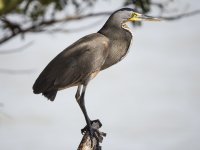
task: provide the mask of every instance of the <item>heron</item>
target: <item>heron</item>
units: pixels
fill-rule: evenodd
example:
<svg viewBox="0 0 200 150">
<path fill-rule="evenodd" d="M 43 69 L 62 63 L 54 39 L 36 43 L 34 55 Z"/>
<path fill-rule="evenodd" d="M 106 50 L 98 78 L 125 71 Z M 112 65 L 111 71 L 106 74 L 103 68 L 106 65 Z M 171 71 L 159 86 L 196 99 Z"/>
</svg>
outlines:
<svg viewBox="0 0 200 150">
<path fill-rule="evenodd" d="M 94 137 L 95 129 L 93 129 L 91 125 L 93 121 L 89 117 L 86 110 L 85 103 L 85 95 L 88 84 L 99 72 L 110 67 L 115 64 L 122 60 L 126 55 L 130 46 L 131 41 L 133 36 L 130 29 L 127 24 L 129 22 L 135 22 L 144 20 L 149 21 L 158 21 L 159 19 L 154 17 L 148 16 L 142 14 L 137 12 L 130 8 L 122 8 L 112 13 L 101 29 L 98 32 L 87 35 L 81 38 L 69 46 L 56 56 L 44 69 L 36 80 L 33 86 L 33 91 L 36 95 L 42 93 L 45 97 L 51 101 L 55 101 L 54 100 L 58 91 L 68 88 L 72 87 L 77 86 L 77 90 L 75 96 L 76 100 L 80 107 L 84 116 L 86 122 L 86 126 L 80 131 L 83 133 L 89 131 L 90 137 Z"/>
</svg>

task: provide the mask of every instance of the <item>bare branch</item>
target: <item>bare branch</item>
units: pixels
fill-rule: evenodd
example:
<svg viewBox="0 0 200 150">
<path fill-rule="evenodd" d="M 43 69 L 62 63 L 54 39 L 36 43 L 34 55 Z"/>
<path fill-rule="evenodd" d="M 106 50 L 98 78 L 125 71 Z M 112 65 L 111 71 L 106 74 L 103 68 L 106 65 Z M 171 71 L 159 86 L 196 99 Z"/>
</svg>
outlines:
<svg viewBox="0 0 200 150">
<path fill-rule="evenodd" d="M 28 27 L 23 29 L 24 28 L 14 28 L 18 30 L 13 30 L 16 31 L 10 34 L 11 35 L 6 36 L 1 39 L 0 40 L 0 44 L 4 43 L 20 34 L 24 34 L 30 32 L 39 33 L 37 32 L 48 31 L 45 28 L 55 24 L 64 22 L 66 23 L 70 21 L 75 21 L 88 18 L 100 16 L 106 16 L 111 14 L 113 12 L 109 11 L 106 11 L 108 12 L 91 13 L 84 15 L 72 16 L 68 16 L 64 18 L 59 19 L 45 20 L 40 22 L 40 23 L 32 25 Z M 159 16 L 159 18 L 163 18 L 163 20 L 172 21 L 187 17 L 189 17 L 195 15 L 200 14 L 200 10 L 195 10 L 190 12 L 181 14 L 168 17 L 163 16 Z M 10 22 L 9 20 L 9 24 L 13 24 Z M 67 31 L 66 29 L 65 31 Z M 53 32 L 53 29 L 52 30 Z"/>
<path fill-rule="evenodd" d="M 159 16 L 158 18 L 162 18 L 163 20 L 172 21 L 180 19 L 187 17 L 189 17 L 200 14 L 200 10 L 194 10 L 196 11 L 187 12 L 189 13 L 184 13 L 177 15 L 167 17 L 163 16 Z"/>
<path fill-rule="evenodd" d="M 13 38 L 19 34 L 20 34 L 20 32 L 16 34 L 11 34 L 2 38 L 1 40 L 0 38 L 0 44 L 2 44 Z"/>
<path fill-rule="evenodd" d="M 101 12 L 97 13 L 90 13 L 85 15 L 75 16 L 70 16 L 60 19 L 54 19 L 40 22 L 39 24 L 35 24 L 23 29 L 21 27 L 20 30 L 15 30 L 15 32 L 11 32 L 13 33 L 9 35 L 4 37 L 5 38 L 0 39 L 0 44 L 2 44 L 6 42 L 11 39 L 20 34 L 24 34 L 28 32 L 39 32 L 43 31 L 42 29 L 51 25 L 63 22 L 73 21 L 89 18 L 98 16 L 102 16 L 111 14 L 113 12 Z M 9 21 L 9 25 L 13 23 Z M 7 21 L 8 23 L 8 20 L 6 20 Z"/>
<path fill-rule="evenodd" d="M 68 33 L 82 31 L 90 28 L 93 27 L 98 24 L 101 23 L 102 19 L 99 20 L 88 25 L 76 28 L 66 29 L 61 26 L 61 27 L 51 29 L 43 30 L 43 31 L 51 34 L 52 33 L 59 33 L 57 32 L 64 33 Z"/>
<path fill-rule="evenodd" d="M 8 69 L 0 68 L 0 73 L 9 74 L 13 75 L 14 74 L 28 74 L 33 73 L 33 70 L 27 70 L 29 69 L 25 70 L 16 70 Z"/>
<path fill-rule="evenodd" d="M 0 54 L 2 55 L 3 54 L 8 54 L 20 52 L 22 51 L 33 44 L 33 41 L 30 42 L 20 47 L 10 50 L 0 50 Z"/>
</svg>

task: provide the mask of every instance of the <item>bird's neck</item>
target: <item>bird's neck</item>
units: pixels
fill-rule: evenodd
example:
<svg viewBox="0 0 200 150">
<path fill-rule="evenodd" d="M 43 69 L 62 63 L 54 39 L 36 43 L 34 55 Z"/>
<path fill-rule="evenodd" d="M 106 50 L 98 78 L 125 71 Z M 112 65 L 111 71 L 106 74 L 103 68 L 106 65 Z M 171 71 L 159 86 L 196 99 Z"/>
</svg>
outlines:
<svg viewBox="0 0 200 150">
<path fill-rule="evenodd" d="M 108 38 L 110 42 L 108 43 L 110 43 L 108 51 L 109 51 L 107 58 L 103 66 L 102 65 L 102 70 L 103 70 L 115 64 L 121 60 L 127 53 L 131 42 L 132 36 L 131 32 L 128 29 L 124 28 L 126 27 L 122 28 L 122 24 L 118 25 L 120 24 L 117 25 L 113 23 L 109 24 L 107 23 L 97 32 L 101 34 L 102 34 Z"/>
<path fill-rule="evenodd" d="M 131 31 L 125 28 L 123 28 L 123 24 L 119 23 L 106 22 L 102 28 L 97 32 L 101 34 L 102 34 L 110 39 L 112 39 L 119 40 L 128 36 L 131 36 L 132 38 L 132 34 Z"/>
</svg>

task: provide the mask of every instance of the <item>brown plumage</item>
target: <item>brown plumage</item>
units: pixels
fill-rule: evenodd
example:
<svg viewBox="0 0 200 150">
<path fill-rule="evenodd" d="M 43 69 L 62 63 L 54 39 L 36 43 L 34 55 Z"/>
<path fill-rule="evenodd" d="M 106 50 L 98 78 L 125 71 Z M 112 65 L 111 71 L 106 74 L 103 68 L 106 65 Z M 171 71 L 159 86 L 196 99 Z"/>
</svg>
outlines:
<svg viewBox="0 0 200 150">
<path fill-rule="evenodd" d="M 109 40 L 103 35 L 98 33 L 94 33 L 86 36 L 82 38 L 67 48 L 55 57 L 46 67 L 39 76 L 33 86 L 33 92 L 36 94 L 42 93 L 46 97 L 52 101 L 54 100 L 56 95 L 57 91 L 62 89 L 83 84 L 89 79 L 92 74 L 101 70 L 101 66 L 103 65 L 108 54 L 107 50 L 109 45 Z"/>
</svg>

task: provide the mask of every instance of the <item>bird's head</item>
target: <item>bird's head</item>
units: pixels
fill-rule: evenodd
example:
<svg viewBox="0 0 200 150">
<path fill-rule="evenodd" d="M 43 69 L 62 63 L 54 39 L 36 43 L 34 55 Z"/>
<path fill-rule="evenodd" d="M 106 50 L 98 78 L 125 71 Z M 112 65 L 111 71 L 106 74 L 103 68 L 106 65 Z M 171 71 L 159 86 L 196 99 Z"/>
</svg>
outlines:
<svg viewBox="0 0 200 150">
<path fill-rule="evenodd" d="M 114 15 L 116 19 L 117 18 L 123 22 L 127 22 L 130 21 L 134 22 L 141 21 L 160 21 L 160 19 L 158 18 L 153 17 L 144 15 L 137 12 L 133 9 L 129 8 L 123 8 L 119 10 L 117 10 L 117 11 L 113 13 L 113 17 Z"/>
<path fill-rule="evenodd" d="M 126 23 L 129 22 L 145 21 L 160 21 L 160 19 L 158 18 L 153 17 L 144 15 L 137 12 L 133 9 L 129 8 L 122 8 L 112 13 L 112 14 L 106 22 L 99 32 L 104 34 L 108 34 L 106 35 L 109 36 L 111 35 L 110 33 L 112 32 L 112 36 L 115 33 L 119 35 L 118 32 L 113 32 L 115 29 L 115 31 L 119 31 L 119 28 L 122 28 L 131 32 L 129 28 Z M 107 31 L 109 30 L 113 30 L 111 31 Z"/>
<path fill-rule="evenodd" d="M 158 18 L 153 17 L 144 15 L 137 12 L 133 9 L 129 8 L 123 8 L 118 10 L 113 13 L 108 21 L 109 23 L 110 21 L 112 25 L 121 26 L 126 29 L 129 29 L 127 25 L 125 24 L 128 22 L 146 21 L 160 21 L 160 19 Z"/>
</svg>

